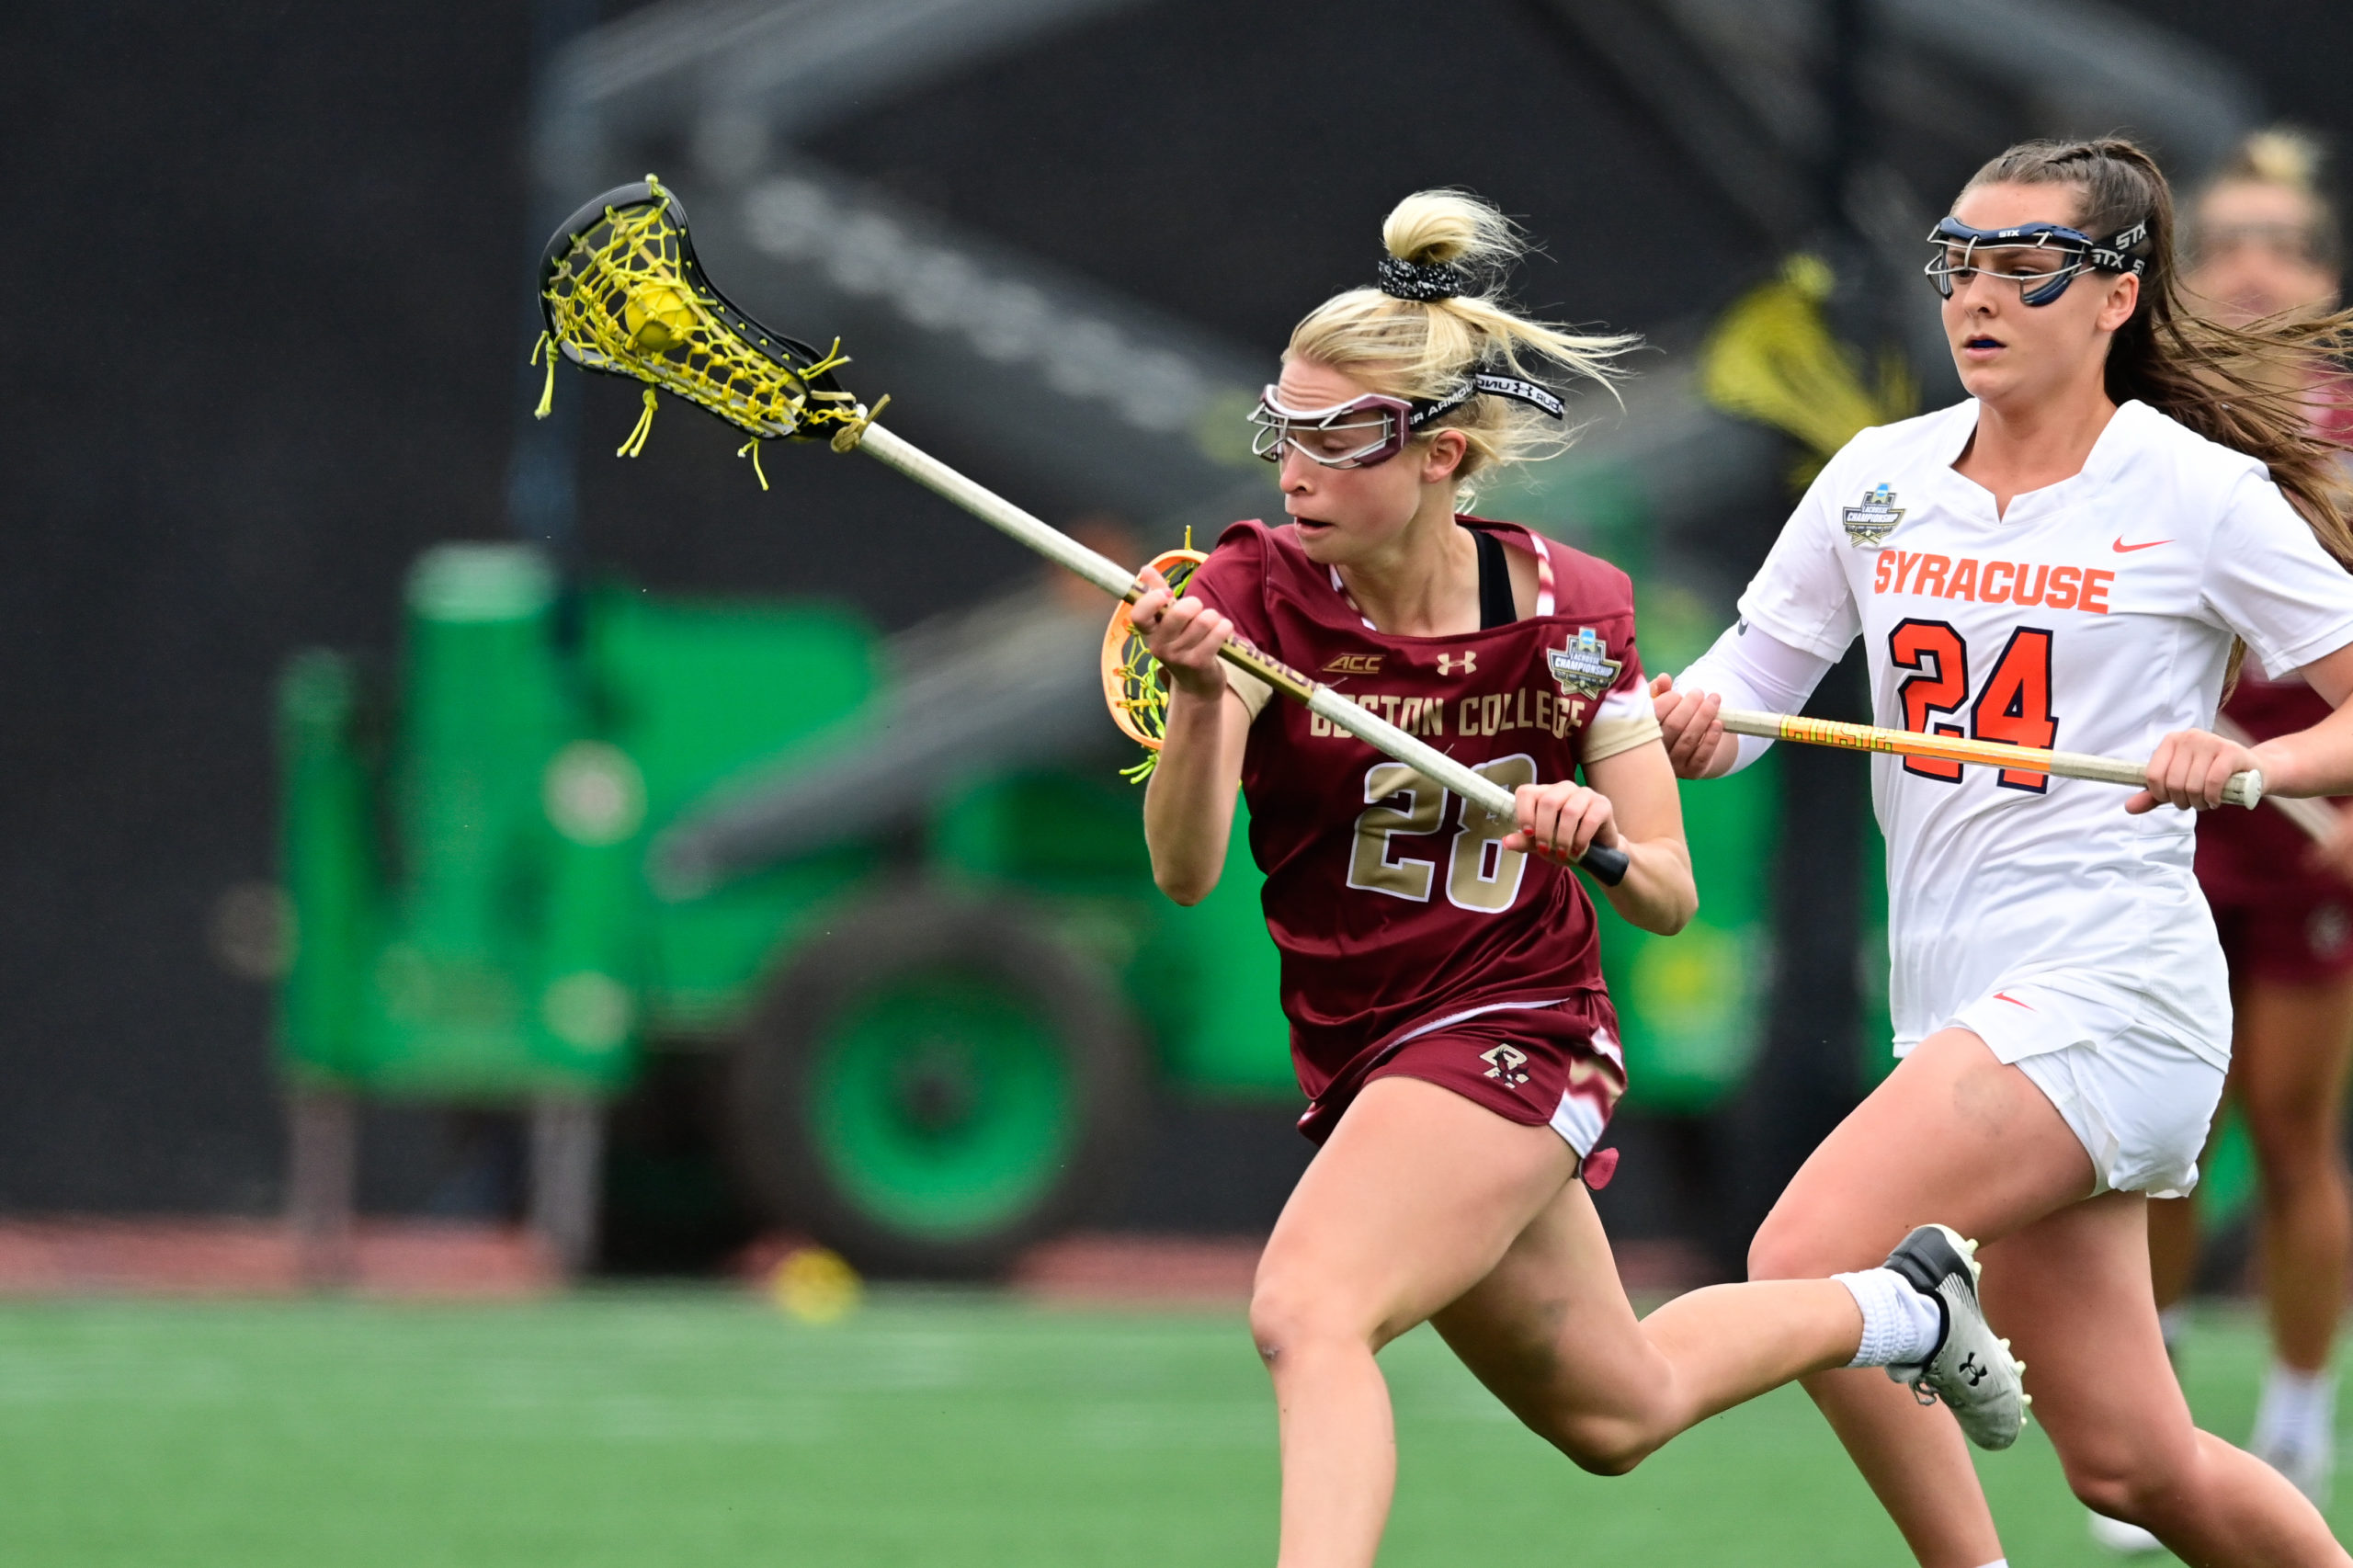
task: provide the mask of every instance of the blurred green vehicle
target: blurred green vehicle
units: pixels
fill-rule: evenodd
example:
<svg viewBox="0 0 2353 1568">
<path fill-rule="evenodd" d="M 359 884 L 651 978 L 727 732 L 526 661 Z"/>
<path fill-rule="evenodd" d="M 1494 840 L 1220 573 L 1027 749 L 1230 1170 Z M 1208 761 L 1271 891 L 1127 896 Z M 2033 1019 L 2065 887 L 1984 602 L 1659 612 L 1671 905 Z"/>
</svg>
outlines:
<svg viewBox="0 0 2353 1568">
<path fill-rule="evenodd" d="M 871 1270 L 984 1275 L 1115 1196 L 1157 1089 L 1296 1104 L 1271 947 L 1241 831 L 1218 891 L 1195 909 L 1173 906 L 1151 884 L 1135 790 L 1118 775 L 1095 682 L 1100 617 L 1035 599 L 888 641 L 835 605 L 660 597 L 612 582 L 565 597 L 545 559 L 522 545 L 445 545 L 412 571 L 397 693 L 374 701 L 344 655 L 312 651 L 290 663 L 279 690 L 283 875 L 298 934 L 278 997 L 278 1042 L 296 1085 L 384 1097 L 498 1106 L 553 1096 L 600 1102 L 627 1089 L 657 1051 L 725 1053 L 724 1154 L 741 1197 L 770 1222 L 808 1232 Z M 1763 858 L 1748 850 L 1773 818 L 1769 767 L 1686 794 L 1703 898 L 1699 923 L 1668 942 L 1605 919 L 1606 952 L 1639 1104 L 1654 1110 L 1703 1110 L 1740 1079 L 1755 1043 L 1763 939 Z"/>
</svg>

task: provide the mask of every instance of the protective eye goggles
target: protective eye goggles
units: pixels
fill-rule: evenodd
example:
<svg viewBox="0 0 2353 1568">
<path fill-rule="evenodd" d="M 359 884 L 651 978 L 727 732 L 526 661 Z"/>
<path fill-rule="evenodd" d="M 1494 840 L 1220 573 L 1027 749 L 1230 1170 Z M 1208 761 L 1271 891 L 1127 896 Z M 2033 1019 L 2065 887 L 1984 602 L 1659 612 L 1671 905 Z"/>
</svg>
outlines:
<svg viewBox="0 0 2353 1568">
<path fill-rule="evenodd" d="M 2294 264 L 2328 266 L 2336 259 L 2323 233 L 2311 223 L 2254 222 L 2225 224 L 2200 224 L 2193 233 L 2188 248 L 2192 265 L 2203 265 L 2232 253 L 2247 250 L 2262 251 Z"/>
<path fill-rule="evenodd" d="M 2145 270 L 2146 259 L 2130 255 L 2149 239 L 2145 219 L 2105 241 L 2096 240 L 2079 231 L 2054 223 L 2038 222 L 1999 230 L 1977 230 L 1949 215 L 1938 222 L 1927 240 L 1937 251 L 1923 269 L 1941 297 L 1948 299 L 1971 278 L 1981 273 L 2017 284 L 2023 305 L 2036 308 L 2058 300 L 2083 269 L 2140 275 Z"/>
<path fill-rule="evenodd" d="M 1288 449 L 1324 467 L 1342 469 L 1371 467 L 1393 458 L 1426 425 L 1479 395 L 1503 396 L 1532 405 L 1556 420 L 1564 415 L 1563 403 L 1541 385 L 1518 378 L 1479 372 L 1469 376 L 1461 385 L 1439 399 L 1412 401 L 1373 393 L 1323 408 L 1299 410 L 1283 403 L 1275 385 L 1266 386 L 1250 417 L 1253 453 L 1269 462 L 1279 462 Z"/>
</svg>

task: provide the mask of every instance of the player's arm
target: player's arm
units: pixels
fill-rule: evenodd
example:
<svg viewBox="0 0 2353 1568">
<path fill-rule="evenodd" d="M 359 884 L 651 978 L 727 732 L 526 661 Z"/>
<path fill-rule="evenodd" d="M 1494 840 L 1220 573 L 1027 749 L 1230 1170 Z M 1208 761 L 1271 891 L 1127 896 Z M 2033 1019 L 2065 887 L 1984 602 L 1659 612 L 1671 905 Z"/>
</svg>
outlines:
<svg viewBox="0 0 2353 1568">
<path fill-rule="evenodd" d="M 2125 808 L 2137 814 L 2165 803 L 2190 809 L 2219 807 L 2222 787 L 2233 773 L 2252 767 L 2262 771 L 2265 793 L 2290 797 L 2353 794 L 2353 643 L 2303 665 L 2299 673 L 2336 710 L 2315 726 L 2248 746 L 2203 731 L 2182 731 L 2167 735 L 2153 755 L 2148 770 L 2153 786 L 2131 796 Z"/>
<path fill-rule="evenodd" d="M 1147 648 L 1169 674 L 1170 690 L 1164 742 L 1146 792 L 1143 816 L 1155 883 L 1180 905 L 1197 904 L 1214 889 L 1225 860 L 1251 713 L 1231 684 L 1217 652 L 1233 631 L 1230 620 L 1199 598 L 1173 598 L 1159 574 L 1149 568 L 1142 574 L 1150 590 L 1132 607 L 1131 622 L 1143 634 Z"/>
<path fill-rule="evenodd" d="M 1650 688 L 1673 772 L 1685 778 L 1713 778 L 1748 766 L 1771 744 L 1767 739 L 1733 735 L 1723 730 L 1719 715 L 1724 706 L 1786 714 L 1799 712 L 1833 663 L 1744 622 L 1725 631 L 1709 651 L 1678 676 L 1659 676 Z"/>
<path fill-rule="evenodd" d="M 2353 595 L 2344 566 L 2320 546 L 2312 527 L 2260 470 L 2242 474 L 2229 498 L 2205 565 L 2200 597 L 2211 623 L 2234 631 L 2275 672 L 2292 666 L 2335 710 L 2330 717 L 2303 731 L 2247 746 L 2201 730 L 2168 734 L 2154 751 L 2147 771 L 2151 786 L 2130 796 L 2125 808 L 2138 814 L 2164 803 L 2193 809 L 2218 806 L 2222 779 L 2249 767 L 2262 770 L 2266 793 L 2292 797 L 2353 794 L 2353 714 L 2346 700 L 2353 691 L 2353 643 L 2343 642 Z M 2334 651 L 2308 660 L 2306 651 L 2334 645 Z"/>
<path fill-rule="evenodd" d="M 1642 928 L 1667 936 L 1680 930 L 1695 915 L 1698 902 L 1688 850 L 1684 836 L 1676 774 L 1664 745 L 1654 740 L 1586 764 L 1586 785 L 1567 781 L 1522 787 L 1517 791 L 1518 828 L 1502 842 L 1506 849 L 1547 854 L 1550 858 L 1575 858 L 1596 842 L 1626 851 L 1631 867 L 1620 883 L 1602 890 L 1619 915 Z"/>
<path fill-rule="evenodd" d="M 1651 687 L 1656 715 L 1676 774 L 1688 778 L 1715 778 L 1743 768 L 1763 755 L 1770 742 L 1726 733 L 1717 717 L 1724 707 L 1794 715 L 1862 629 L 1845 565 L 1852 552 L 1839 523 L 1836 496 L 1853 480 L 1852 464 L 1844 451 L 1822 471 L 1790 516 L 1739 602 L 1739 618 L 1697 662 L 1672 678 L 1662 675 Z M 1847 451 L 1865 444 L 1859 436 Z"/>
</svg>

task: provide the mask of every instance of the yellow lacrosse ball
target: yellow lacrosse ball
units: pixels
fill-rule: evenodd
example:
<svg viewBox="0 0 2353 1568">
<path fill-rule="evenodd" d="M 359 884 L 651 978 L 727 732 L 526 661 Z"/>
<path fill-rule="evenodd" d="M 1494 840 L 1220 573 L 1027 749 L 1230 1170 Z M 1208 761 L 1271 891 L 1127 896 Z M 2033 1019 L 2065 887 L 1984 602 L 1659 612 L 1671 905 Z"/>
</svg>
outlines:
<svg viewBox="0 0 2353 1568">
<path fill-rule="evenodd" d="M 863 1288 L 861 1278 L 845 1259 L 832 1250 L 814 1245 L 796 1248 L 778 1264 L 769 1280 L 769 1292 L 776 1304 L 790 1317 L 810 1324 L 829 1324 L 846 1317 L 860 1304 Z"/>
<path fill-rule="evenodd" d="M 665 351 L 686 340 L 698 323 L 686 290 L 672 283 L 645 283 L 631 289 L 624 303 L 624 324 L 633 346 L 643 351 L 654 353 Z"/>
</svg>

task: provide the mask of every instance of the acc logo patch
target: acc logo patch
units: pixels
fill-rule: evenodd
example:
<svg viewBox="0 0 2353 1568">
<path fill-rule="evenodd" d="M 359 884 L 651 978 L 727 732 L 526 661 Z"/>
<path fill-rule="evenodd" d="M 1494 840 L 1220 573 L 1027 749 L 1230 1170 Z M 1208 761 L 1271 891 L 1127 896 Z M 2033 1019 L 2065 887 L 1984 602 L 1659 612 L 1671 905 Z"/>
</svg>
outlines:
<svg viewBox="0 0 2353 1568">
<path fill-rule="evenodd" d="M 1337 655 L 1322 667 L 1322 673 L 1346 675 L 1372 675 L 1380 673 L 1383 657 L 1381 653 L 1353 653 Z"/>
<path fill-rule="evenodd" d="M 1607 641 L 1590 628 L 1580 628 L 1575 639 L 1564 647 L 1547 651 L 1546 666 L 1564 696 L 1581 696 L 1598 700 L 1614 684 L 1622 667 L 1622 662 L 1608 658 Z"/>
<path fill-rule="evenodd" d="M 1857 548 L 1876 548 L 1900 521 L 1906 512 L 1893 505 L 1895 497 L 1889 485 L 1883 483 L 1864 494 L 1859 505 L 1843 510 L 1842 520 L 1851 543 Z"/>
</svg>

